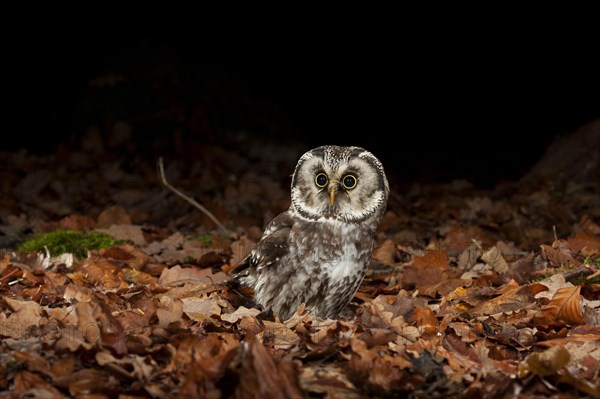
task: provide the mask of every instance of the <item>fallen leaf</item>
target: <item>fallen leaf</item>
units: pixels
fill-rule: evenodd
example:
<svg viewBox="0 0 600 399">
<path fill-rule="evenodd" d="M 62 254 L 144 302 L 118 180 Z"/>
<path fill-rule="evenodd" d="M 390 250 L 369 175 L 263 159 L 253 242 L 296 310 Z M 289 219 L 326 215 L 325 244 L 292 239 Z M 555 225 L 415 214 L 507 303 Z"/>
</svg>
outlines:
<svg viewBox="0 0 600 399">
<path fill-rule="evenodd" d="M 181 301 L 183 305 L 183 312 L 189 317 L 193 320 L 200 321 L 204 321 L 207 317 L 219 316 L 221 313 L 221 308 L 216 301 L 212 298 L 182 298 Z"/>
<path fill-rule="evenodd" d="M 99 215 L 97 224 L 99 228 L 109 228 L 114 225 L 132 225 L 131 219 L 123 207 L 116 205 L 103 210 Z"/>
<path fill-rule="evenodd" d="M 461 252 L 458 258 L 458 268 L 461 270 L 468 270 L 474 266 L 477 262 L 477 259 L 482 255 L 481 247 L 475 243 L 473 243 Z"/>
<path fill-rule="evenodd" d="M 170 344 L 176 348 L 168 365 L 164 368 L 163 372 L 172 372 L 181 382 L 178 397 L 220 397 L 220 390 L 217 385 L 217 381 L 223 376 L 227 368 L 236 355 L 239 347 L 239 342 L 231 333 L 212 333 L 197 335 L 187 333 L 180 336 Z"/>
<path fill-rule="evenodd" d="M 0 317 L 0 335 L 17 339 L 26 339 L 31 337 L 37 335 L 36 329 L 40 328 L 47 322 L 46 318 L 42 316 L 42 309 L 40 305 L 33 301 L 24 301 L 16 300 L 5 296 L 1 298 L 12 310 L 7 319 L 3 320 Z"/>
<path fill-rule="evenodd" d="M 183 305 L 182 301 L 178 299 L 174 299 L 164 295 L 160 297 L 156 313 L 160 326 L 164 328 L 168 327 L 172 323 L 180 321 L 183 314 Z"/>
<path fill-rule="evenodd" d="M 99 229 L 94 230 L 97 231 L 102 232 L 109 235 L 118 240 L 131 241 L 134 245 L 144 246 L 147 244 L 142 230 L 140 226 L 133 225 L 129 224 L 113 224 L 109 228 Z"/>
<path fill-rule="evenodd" d="M 578 232 L 575 236 L 570 238 L 567 240 L 570 247 L 575 253 L 579 253 L 583 256 L 588 257 L 596 255 L 600 253 L 600 237 L 584 232 Z"/>
<path fill-rule="evenodd" d="M 382 244 L 378 245 L 374 250 L 372 255 L 372 259 L 385 265 L 390 266 L 397 266 L 396 257 L 396 248 L 394 242 L 391 240 L 385 240 Z"/>
<path fill-rule="evenodd" d="M 481 257 L 484 262 L 493 268 L 493 270 L 500 274 L 506 273 L 510 269 L 506 261 L 496 246 L 494 246 L 484 253 Z"/>
<path fill-rule="evenodd" d="M 82 394 L 99 393 L 113 385 L 114 386 L 119 384 L 114 379 L 111 385 L 108 375 L 103 372 L 102 371 L 90 368 L 75 371 L 71 377 L 70 385 L 68 386 L 69 392 L 72 396 L 77 396 Z"/>
<path fill-rule="evenodd" d="M 212 273 L 211 269 L 201 269 L 193 267 L 185 268 L 178 265 L 169 268 L 164 268 L 158 281 L 159 285 L 169 285 L 189 283 L 196 285 L 216 285 L 221 283 L 228 279 L 228 276 L 222 272 Z"/>
<path fill-rule="evenodd" d="M 14 386 L 12 390 L 21 397 L 30 397 L 30 395 L 36 395 L 32 397 L 35 397 L 53 399 L 61 399 L 65 396 L 48 382 L 38 375 L 25 370 L 21 370 L 14 376 Z"/>
<path fill-rule="evenodd" d="M 267 320 L 263 321 L 264 327 L 262 334 L 262 338 L 263 342 L 267 342 L 273 345 L 274 349 L 284 349 L 288 350 L 299 343 L 299 339 L 298 335 L 285 325 L 279 322 L 273 322 Z"/>
<path fill-rule="evenodd" d="M 141 270 L 146 265 L 152 261 L 152 258 L 138 248 L 129 244 L 125 244 L 123 245 L 110 247 L 99 251 L 106 259 L 118 262 L 123 266 L 127 266 L 136 270 Z"/>
<path fill-rule="evenodd" d="M 352 378 L 362 382 L 368 386 L 361 387 L 364 389 L 377 391 L 382 389 L 388 391 L 396 387 L 402 376 L 401 371 L 412 366 L 410 362 L 403 357 L 396 354 L 393 355 L 387 352 L 381 347 L 368 348 L 365 342 L 357 338 L 351 338 L 351 345 L 352 353 L 348 365 L 351 371 Z"/>
<path fill-rule="evenodd" d="M 527 356 L 524 362 L 520 364 L 519 374 L 523 379 L 529 372 L 541 376 L 548 376 L 556 373 L 560 370 L 566 367 L 570 359 L 570 355 L 568 350 L 561 346 L 554 346 L 540 353 L 533 353 Z"/>
<path fill-rule="evenodd" d="M 71 284 L 70 284 L 65 287 L 65 290 L 63 296 L 65 301 L 90 302 L 92 299 L 92 294 L 93 294 L 92 290 L 87 287 Z"/>
<path fill-rule="evenodd" d="M 305 396 L 300 387 L 298 376 L 298 371 L 295 365 L 291 360 L 284 358 L 276 362 L 263 345 L 261 342 L 245 342 L 244 346 L 241 375 L 243 376 L 236 390 L 236 397 L 243 398 L 261 398 L 268 399 L 289 398 L 304 398 Z"/>
<path fill-rule="evenodd" d="M 359 390 L 349 381 L 344 368 L 339 366 L 333 365 L 322 364 L 320 365 L 309 365 L 302 368 L 302 373 L 300 376 L 300 386 L 305 391 L 317 394 L 322 395 L 327 399 L 362 399 L 364 396 L 360 394 Z"/>
<path fill-rule="evenodd" d="M 416 268 L 433 268 L 441 270 L 444 270 L 448 268 L 448 254 L 446 250 L 442 249 L 435 250 L 427 250 L 424 256 L 413 256 L 413 266 Z"/>
<path fill-rule="evenodd" d="M 432 310 L 428 307 L 416 307 L 415 310 L 414 317 L 417 326 L 420 331 L 424 334 L 436 334 L 438 331 L 439 324 Z"/>
<path fill-rule="evenodd" d="M 388 327 L 397 334 L 413 342 L 421 335 L 421 332 L 415 327 L 406 322 L 402 313 L 406 312 L 406 308 L 400 306 L 400 304 L 393 299 L 391 303 L 389 301 L 391 298 L 381 295 L 371 302 L 372 305 L 369 310 L 375 316 L 372 320 L 380 320 L 379 325 Z M 409 304 L 408 310 L 415 305 Z"/>
<path fill-rule="evenodd" d="M 84 232 L 89 231 L 97 227 L 96 223 L 91 217 L 83 215 L 78 215 L 74 214 L 65 217 L 59 221 L 62 230 L 71 230 L 80 231 Z"/>
<path fill-rule="evenodd" d="M 543 252 L 546 256 L 550 262 L 552 266 L 557 267 L 566 266 L 570 265 L 571 266 L 579 266 L 580 262 L 573 258 L 571 255 L 558 250 L 548 245 L 543 244 L 539 247 L 541 247 Z"/>
<path fill-rule="evenodd" d="M 98 351 L 95 357 L 97 364 L 103 367 L 110 366 L 112 370 L 117 370 L 121 375 L 141 381 L 145 381 L 149 380 L 154 370 L 153 366 L 146 361 L 144 357 L 137 355 L 131 354 L 121 358 L 117 358 L 110 353 L 105 351 Z"/>
<path fill-rule="evenodd" d="M 536 314 L 535 319 L 537 323 L 547 325 L 561 325 L 565 324 L 570 325 L 583 323 L 580 292 L 581 286 L 574 286 L 572 287 L 566 287 L 558 289 L 549 304 L 541 307 L 541 311 Z"/>
<path fill-rule="evenodd" d="M 490 315 L 508 312 L 512 312 L 524 309 L 530 309 L 536 307 L 534 297 L 539 292 L 540 287 L 526 285 L 527 286 L 519 286 L 517 283 L 515 288 L 514 286 L 508 288 L 508 290 L 498 297 L 482 302 L 468 311 L 471 314 L 475 316 L 481 316 Z M 543 290 L 547 287 L 541 287 Z"/>
<path fill-rule="evenodd" d="M 253 308 L 246 308 L 243 306 L 241 306 L 232 313 L 228 314 L 224 314 L 220 316 L 221 320 L 231 323 L 235 323 L 245 317 L 252 317 L 257 316 L 260 312 L 260 310 Z"/>
</svg>

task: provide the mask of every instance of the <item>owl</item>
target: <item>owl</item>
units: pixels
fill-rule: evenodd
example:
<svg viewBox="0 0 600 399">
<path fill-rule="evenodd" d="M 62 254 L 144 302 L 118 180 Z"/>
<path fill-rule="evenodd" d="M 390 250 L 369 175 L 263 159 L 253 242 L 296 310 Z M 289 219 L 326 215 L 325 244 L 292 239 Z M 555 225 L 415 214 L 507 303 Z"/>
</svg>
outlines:
<svg viewBox="0 0 600 399">
<path fill-rule="evenodd" d="M 336 318 L 352 299 L 363 279 L 369 264 L 374 244 L 374 236 L 387 204 L 389 186 L 382 164 L 373 154 L 359 147 L 321 146 L 305 153 L 298 161 L 291 179 L 291 205 L 289 209 L 275 217 L 267 226 L 255 248 L 234 270 L 233 281 L 253 289 L 255 294 L 254 300 L 266 309 L 270 308 L 282 320 L 288 320 L 304 302 L 307 311 L 321 318 Z"/>
</svg>

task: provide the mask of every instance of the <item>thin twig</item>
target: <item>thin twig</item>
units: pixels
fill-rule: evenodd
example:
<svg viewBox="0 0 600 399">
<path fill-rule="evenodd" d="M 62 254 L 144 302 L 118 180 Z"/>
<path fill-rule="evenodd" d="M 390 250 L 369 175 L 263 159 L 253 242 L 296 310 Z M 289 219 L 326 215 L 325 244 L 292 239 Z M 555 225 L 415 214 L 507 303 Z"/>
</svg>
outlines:
<svg viewBox="0 0 600 399">
<path fill-rule="evenodd" d="M 597 268 L 592 265 L 588 265 L 584 264 L 574 269 L 569 270 L 563 273 L 565 280 L 573 279 L 574 278 L 587 276 L 595 274 L 598 270 Z"/>
<path fill-rule="evenodd" d="M 159 156 L 158 163 L 158 171 L 162 182 L 166 187 L 179 196 L 197 208 L 210 218 L 221 231 L 228 237 L 235 238 L 235 234 L 229 231 L 209 210 L 199 203 L 193 198 L 186 195 L 179 190 L 174 187 L 167 181 L 166 176 L 164 171 L 163 158 Z"/>
</svg>

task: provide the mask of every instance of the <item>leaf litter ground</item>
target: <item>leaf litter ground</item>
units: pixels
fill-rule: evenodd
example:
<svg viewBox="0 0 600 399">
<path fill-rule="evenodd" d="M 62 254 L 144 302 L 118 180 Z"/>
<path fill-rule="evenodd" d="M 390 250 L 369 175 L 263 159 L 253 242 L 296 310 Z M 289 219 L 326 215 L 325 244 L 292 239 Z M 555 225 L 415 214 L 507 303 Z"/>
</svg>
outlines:
<svg viewBox="0 0 600 399">
<path fill-rule="evenodd" d="M 204 147 L 195 161 L 167 160 L 167 175 L 172 183 L 198 199 L 239 236 L 235 239 L 219 236 L 208 218 L 159 185 L 152 160 L 141 157 L 91 156 L 84 151 L 58 151 L 53 155 L 3 154 L 3 194 L 0 203 L 2 256 L 0 267 L 0 398 L 41 397 L 237 398 L 504 397 L 595 397 L 600 389 L 600 206 L 598 185 L 545 185 L 504 183 L 491 190 L 478 190 L 467 182 L 401 185 L 391 175 L 393 194 L 381 224 L 370 270 L 353 302 L 338 320 L 320 320 L 300 310 L 285 323 L 255 307 L 249 296 L 225 285 L 232 267 L 252 249 L 266 222 L 289 205 L 289 174 L 297 155 L 274 165 L 266 153 L 250 158 L 216 147 Z M 70 256 L 53 250 L 28 252 L 14 250 L 31 234 L 57 231 L 102 232 L 124 242 L 98 249 L 82 248 L 86 256 Z"/>
</svg>

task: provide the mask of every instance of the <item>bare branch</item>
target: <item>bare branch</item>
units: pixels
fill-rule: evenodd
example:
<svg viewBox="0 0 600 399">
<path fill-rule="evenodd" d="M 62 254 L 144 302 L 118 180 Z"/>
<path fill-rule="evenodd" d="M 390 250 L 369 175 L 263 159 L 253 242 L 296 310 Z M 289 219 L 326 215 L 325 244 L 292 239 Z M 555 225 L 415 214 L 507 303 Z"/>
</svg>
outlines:
<svg viewBox="0 0 600 399">
<path fill-rule="evenodd" d="M 164 170 L 163 158 L 159 156 L 158 163 L 158 169 L 159 175 L 163 184 L 170 190 L 197 208 L 211 219 L 220 230 L 228 237 L 235 238 L 236 235 L 227 229 L 209 210 L 199 203 L 193 198 L 186 195 L 176 188 L 171 185 L 167 180 Z"/>
</svg>

